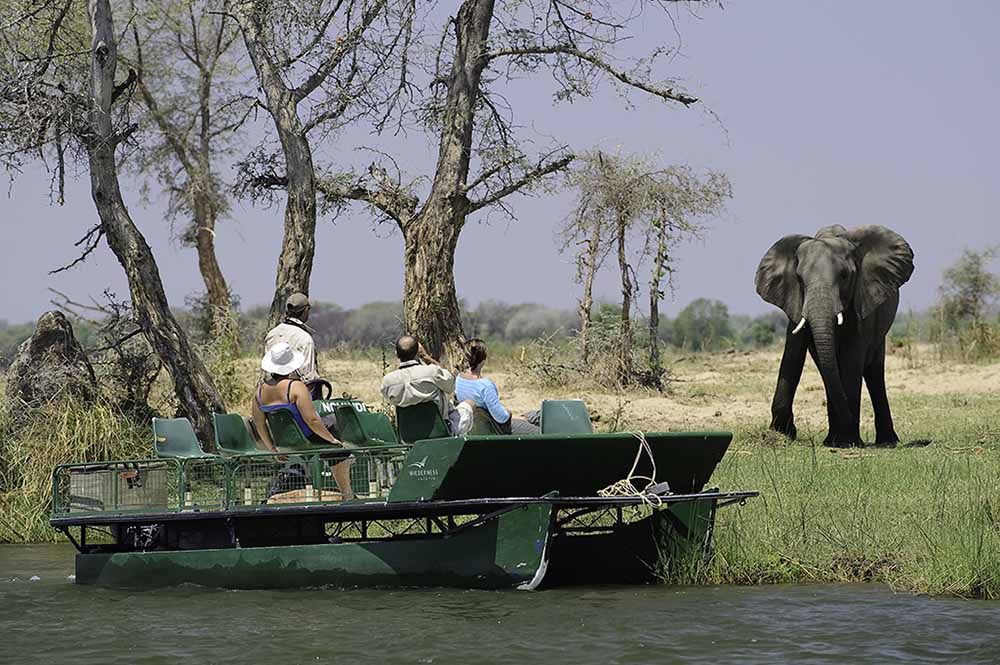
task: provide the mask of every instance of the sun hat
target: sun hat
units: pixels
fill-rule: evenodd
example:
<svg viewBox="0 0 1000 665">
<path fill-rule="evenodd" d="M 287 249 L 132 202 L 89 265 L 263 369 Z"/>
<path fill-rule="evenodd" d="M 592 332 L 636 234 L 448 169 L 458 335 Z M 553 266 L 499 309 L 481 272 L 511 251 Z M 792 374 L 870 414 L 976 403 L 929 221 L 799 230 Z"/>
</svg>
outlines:
<svg viewBox="0 0 1000 665">
<path fill-rule="evenodd" d="M 287 375 L 301 368 L 305 363 L 305 354 L 293 349 L 287 342 L 279 342 L 266 351 L 264 356 L 261 361 L 261 368 L 268 373 L 279 375 Z"/>
</svg>

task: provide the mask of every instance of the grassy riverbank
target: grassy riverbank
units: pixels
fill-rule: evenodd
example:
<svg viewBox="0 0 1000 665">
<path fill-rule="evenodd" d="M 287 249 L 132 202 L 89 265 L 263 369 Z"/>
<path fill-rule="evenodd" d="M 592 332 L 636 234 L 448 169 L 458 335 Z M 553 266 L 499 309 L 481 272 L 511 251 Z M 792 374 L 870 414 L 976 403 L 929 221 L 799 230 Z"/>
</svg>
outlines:
<svg viewBox="0 0 1000 665">
<path fill-rule="evenodd" d="M 1000 364 L 960 365 L 943 362 L 933 347 L 922 347 L 889 357 L 887 376 L 899 436 L 918 445 L 891 449 L 829 450 L 820 445 L 826 429 L 822 384 L 814 367 L 807 366 L 795 409 L 800 439 L 794 443 L 765 430 L 780 352 L 678 355 L 670 359 L 673 380 L 667 395 L 647 391 L 611 392 L 582 381 L 557 386 L 537 384 L 520 369 L 520 351 L 502 355 L 488 369 L 514 411 L 536 408 L 542 398 L 582 397 L 596 416 L 598 429 L 635 430 L 732 429 L 735 441 L 712 481 L 725 489 L 761 489 L 763 497 L 719 512 L 714 558 L 695 573 L 696 582 L 735 583 L 862 581 L 885 583 L 901 590 L 1000 598 Z M 48 506 L 48 473 L 55 462 L 143 454 L 151 439 L 146 425 L 122 420 L 108 404 L 85 410 L 69 405 L 48 416 L 4 443 L 6 476 L 20 479 L 0 496 L 0 540 L 38 540 L 55 538 L 45 523 Z M 336 388 L 378 405 L 377 387 L 384 367 L 381 352 L 321 356 L 324 372 L 333 379 Z M 249 396 L 254 376 L 254 359 L 238 362 Z M 870 409 L 865 400 L 862 435 L 873 438 Z M 249 401 L 232 409 L 246 412 Z M 170 401 L 163 391 L 164 409 Z"/>
</svg>

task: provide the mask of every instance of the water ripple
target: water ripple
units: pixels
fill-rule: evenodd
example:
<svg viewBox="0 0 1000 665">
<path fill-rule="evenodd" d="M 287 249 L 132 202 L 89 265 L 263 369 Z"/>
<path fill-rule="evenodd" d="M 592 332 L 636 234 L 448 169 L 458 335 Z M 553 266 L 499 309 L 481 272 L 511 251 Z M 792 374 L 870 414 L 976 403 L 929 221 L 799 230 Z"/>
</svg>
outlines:
<svg viewBox="0 0 1000 665">
<path fill-rule="evenodd" d="M 61 546 L 0 546 L 0 625 L 4 626 L 3 662 L 165 663 L 188 657 L 195 663 L 457 663 L 510 664 L 723 663 L 1000 663 L 1000 605 L 988 602 L 930 598 L 894 593 L 881 587 L 843 585 L 730 588 L 617 587 L 556 590 L 535 593 L 437 590 L 348 590 L 224 591 L 187 587 L 141 592 L 126 592 L 74 585 L 72 581 L 72 549 Z"/>
</svg>

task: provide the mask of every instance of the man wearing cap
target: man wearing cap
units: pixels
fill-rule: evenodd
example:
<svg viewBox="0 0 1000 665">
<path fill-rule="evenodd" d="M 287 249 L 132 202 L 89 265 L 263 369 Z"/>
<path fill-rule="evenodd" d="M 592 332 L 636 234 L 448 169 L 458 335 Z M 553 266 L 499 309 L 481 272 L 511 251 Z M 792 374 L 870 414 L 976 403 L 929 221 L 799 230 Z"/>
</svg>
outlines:
<svg viewBox="0 0 1000 665">
<path fill-rule="evenodd" d="M 284 320 L 268 332 L 265 339 L 265 353 L 269 352 L 277 343 L 286 343 L 294 350 L 299 352 L 305 357 L 305 364 L 297 371 L 302 381 L 307 384 L 314 399 L 321 399 L 321 386 L 325 383 L 319 376 L 315 344 L 312 336 L 313 330 L 306 325 L 311 307 L 308 297 L 304 293 L 296 292 L 289 296 L 286 302 Z"/>
</svg>

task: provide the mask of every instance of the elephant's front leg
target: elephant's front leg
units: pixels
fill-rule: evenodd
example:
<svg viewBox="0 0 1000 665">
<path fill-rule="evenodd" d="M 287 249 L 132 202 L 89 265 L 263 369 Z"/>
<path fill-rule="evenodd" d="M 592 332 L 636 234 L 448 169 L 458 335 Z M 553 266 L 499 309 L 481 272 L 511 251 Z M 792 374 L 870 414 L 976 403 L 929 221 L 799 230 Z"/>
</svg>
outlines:
<svg viewBox="0 0 1000 665">
<path fill-rule="evenodd" d="M 835 422 L 831 421 L 829 436 L 826 445 L 841 446 L 864 446 L 860 433 L 860 407 L 862 387 L 863 365 L 863 358 L 859 356 L 854 360 L 846 364 L 841 370 L 842 383 L 847 396 L 850 413 Z"/>
<path fill-rule="evenodd" d="M 886 392 L 885 377 L 885 344 L 884 339 L 880 347 L 865 370 L 864 378 L 873 406 L 877 444 L 894 444 L 899 442 L 899 438 L 895 431 Z"/>
<path fill-rule="evenodd" d="M 787 331 L 784 350 L 780 366 L 777 384 L 771 406 L 772 418 L 770 428 L 795 440 L 797 432 L 794 422 L 793 407 L 794 398 L 802 373 L 808 346 L 807 333 L 803 331 L 797 335 L 792 335 L 793 324 L 790 323 Z"/>
</svg>

